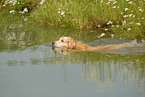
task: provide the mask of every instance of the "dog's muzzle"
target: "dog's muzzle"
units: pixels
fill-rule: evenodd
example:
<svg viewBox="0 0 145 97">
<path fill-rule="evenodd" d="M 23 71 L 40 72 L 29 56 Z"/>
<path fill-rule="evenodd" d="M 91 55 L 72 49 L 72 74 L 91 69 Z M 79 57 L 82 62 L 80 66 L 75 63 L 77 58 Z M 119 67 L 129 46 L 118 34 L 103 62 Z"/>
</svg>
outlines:
<svg viewBox="0 0 145 97">
<path fill-rule="evenodd" d="M 55 42 L 54 40 L 52 43 L 52 46 L 54 46 Z"/>
<path fill-rule="evenodd" d="M 53 41 L 52 44 L 52 50 L 55 50 L 55 45 L 54 47 L 55 41 Z"/>
</svg>

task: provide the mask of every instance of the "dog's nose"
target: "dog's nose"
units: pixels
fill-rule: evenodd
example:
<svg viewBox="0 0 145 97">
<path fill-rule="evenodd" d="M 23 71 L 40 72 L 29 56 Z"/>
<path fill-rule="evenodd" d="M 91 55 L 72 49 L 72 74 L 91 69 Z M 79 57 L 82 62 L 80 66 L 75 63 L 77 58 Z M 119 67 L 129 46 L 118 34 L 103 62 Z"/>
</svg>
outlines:
<svg viewBox="0 0 145 97">
<path fill-rule="evenodd" d="M 52 44 L 53 46 L 55 43 L 55 41 L 53 41 Z"/>
</svg>

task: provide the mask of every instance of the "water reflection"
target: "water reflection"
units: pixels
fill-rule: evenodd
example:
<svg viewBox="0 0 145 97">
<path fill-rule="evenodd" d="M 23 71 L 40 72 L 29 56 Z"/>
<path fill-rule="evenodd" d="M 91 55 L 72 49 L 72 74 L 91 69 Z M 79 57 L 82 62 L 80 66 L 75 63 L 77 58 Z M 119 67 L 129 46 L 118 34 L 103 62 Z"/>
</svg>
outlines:
<svg viewBox="0 0 145 97">
<path fill-rule="evenodd" d="M 134 85 L 133 88 L 137 88 L 139 90 L 144 91 L 140 93 L 144 96 L 145 88 L 145 55 L 144 46 L 140 47 L 104 52 L 78 52 L 69 50 L 57 49 L 52 50 L 51 42 L 57 40 L 62 36 L 70 36 L 74 38 L 78 41 L 94 46 L 102 44 L 114 44 L 119 43 L 130 42 L 130 40 L 110 39 L 101 39 L 97 40 L 97 31 L 93 33 L 89 31 L 88 32 L 71 29 L 61 29 L 44 26 L 40 26 L 31 24 L 24 24 L 21 22 L 15 25 L 14 27 L 10 28 L 10 26 L 1 26 L 0 35 L 0 67 L 6 67 L 2 72 L 0 76 L 7 76 L 3 72 L 7 72 L 11 67 L 17 67 L 22 66 L 21 68 L 26 74 L 28 69 L 27 66 L 29 65 L 30 72 L 29 73 L 35 76 L 34 79 L 39 80 L 42 78 L 47 76 L 48 80 L 42 80 L 41 86 L 40 83 L 34 86 L 40 85 L 40 87 L 45 86 L 49 87 L 50 83 L 46 83 L 52 78 L 55 71 L 56 75 L 54 77 L 59 79 L 60 83 L 59 85 L 63 83 L 61 77 L 57 77 L 59 73 L 64 72 L 65 84 L 68 80 L 74 80 L 72 76 L 77 75 L 75 84 L 81 81 L 82 84 L 84 80 L 88 82 L 96 84 L 96 88 L 99 85 L 103 85 L 110 84 L 110 86 L 119 86 L 123 87 L 128 84 Z M 48 68 L 52 69 L 51 65 L 60 68 L 64 68 L 61 72 L 58 70 L 50 71 L 43 69 L 34 73 L 32 68 L 36 66 L 37 64 L 38 68 L 44 65 Z M 43 76 L 37 76 L 38 72 L 43 71 Z M 28 82 L 33 82 L 31 75 Z M 85 85 L 84 85 L 74 87 L 74 90 L 80 87 Z M 58 84 L 54 79 L 51 83 Z M 76 66 L 76 68 L 71 68 L 73 67 L 68 68 L 68 66 Z M 69 74 L 69 70 L 73 70 L 73 73 Z M 26 80 L 28 76 L 24 76 L 23 80 Z M 75 72 L 77 68 L 81 68 L 76 72 Z M 121 93 L 118 89 L 116 93 Z M 52 88 L 49 88 L 46 94 Z M 135 93 L 135 89 L 131 91 Z M 21 72 L 16 72 L 17 75 Z M 27 82 L 22 84 L 27 85 Z M 69 84 L 71 89 L 72 84 Z M 111 93 L 115 93 L 115 90 L 112 92 Z M 18 25 L 24 25 L 22 26 L 16 26 Z M 0 81 L 4 82 L 0 78 Z M 88 87 L 88 84 L 84 84 Z M 83 88 L 79 89 L 83 91 Z M 97 89 L 101 91 L 99 87 Z M 18 80 L 19 78 L 14 77 Z M 82 78 L 83 80 L 78 80 Z M 65 87 L 60 87 L 63 89 Z M 121 84 L 124 83 L 124 86 Z M 0 68 L 1 70 L 4 68 Z M 99 91 L 95 91 L 95 93 L 97 92 Z M 52 86 L 55 87 L 56 85 Z M 12 90 L 14 89 L 9 88 Z M 11 68 L 14 69 L 16 68 Z M 33 89 L 36 87 L 32 88 Z M 16 81 L 17 84 L 17 80 Z"/>
<path fill-rule="evenodd" d="M 57 65 L 57 62 L 61 62 L 64 64 L 68 64 L 70 61 L 70 64 L 82 64 L 82 75 L 83 79 L 88 80 L 96 81 L 96 84 L 103 83 L 117 83 L 115 82 L 119 80 L 118 79 L 121 75 L 121 82 L 126 83 L 128 83 L 129 80 L 133 80 L 137 81 L 138 87 L 139 88 L 141 89 L 142 88 L 144 89 L 145 88 L 144 84 L 145 74 L 145 69 L 144 65 L 145 61 L 144 62 L 145 55 L 141 56 L 122 55 L 114 54 L 105 54 L 90 52 L 77 52 L 69 56 L 64 56 L 57 54 L 55 55 L 55 59 L 54 61 Z"/>
<path fill-rule="evenodd" d="M 0 42 L 1 42 L 0 47 L 2 47 L 2 49 L 1 50 L 6 48 L 10 48 L 10 49 L 14 47 L 15 45 L 15 48 L 24 48 L 36 45 L 42 45 L 42 44 L 50 42 L 57 39 L 61 36 L 72 36 L 76 38 L 77 39 L 86 41 L 88 40 L 89 42 L 92 38 L 90 39 L 88 38 L 87 40 L 84 36 L 90 35 L 88 34 L 90 33 L 83 33 L 83 38 L 78 35 L 83 32 L 77 32 L 77 29 L 76 31 L 71 29 L 61 29 L 49 28 L 41 27 L 41 28 L 36 25 L 31 25 L 31 28 L 27 27 L 25 29 L 25 27 L 20 29 L 18 28 L 17 27 L 12 29 L 8 28 L 3 28 L 5 29 L 1 31 Z M 92 35 L 90 34 L 92 36 L 94 35 L 92 33 Z M 94 38 L 96 37 L 93 37 L 93 39 Z M 27 28 L 29 29 L 26 29 Z"/>
</svg>

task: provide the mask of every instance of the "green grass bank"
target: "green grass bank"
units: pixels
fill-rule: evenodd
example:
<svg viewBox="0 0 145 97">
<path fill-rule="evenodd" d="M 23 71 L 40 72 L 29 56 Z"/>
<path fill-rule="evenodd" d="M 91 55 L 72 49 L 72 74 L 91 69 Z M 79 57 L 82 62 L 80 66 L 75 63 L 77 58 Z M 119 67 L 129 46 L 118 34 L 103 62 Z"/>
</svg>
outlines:
<svg viewBox="0 0 145 97">
<path fill-rule="evenodd" d="M 89 29 L 104 28 L 105 31 L 113 33 L 119 37 L 134 38 L 145 38 L 145 21 L 144 23 L 145 14 L 144 9 L 145 11 L 145 5 L 144 7 L 145 1 L 143 0 L 50 0 L 48 1 L 47 1 L 35 11 L 31 14 L 31 17 L 37 21 L 43 24 L 48 24 L 48 25 L 65 27 L 68 26 L 73 27 L 79 29 Z"/>
<path fill-rule="evenodd" d="M 113 34 L 117 37 L 125 38 L 140 39 L 145 39 L 145 21 L 144 23 L 145 17 L 145 1 L 143 0 L 35 0 L 20 0 L 19 1 L 23 2 L 18 7 L 18 3 L 14 8 L 17 9 L 17 10 L 21 8 L 22 12 L 25 8 L 25 7 L 29 7 L 29 9 L 36 9 L 32 11 L 30 11 L 30 18 L 41 24 L 48 25 L 48 26 L 65 27 L 70 27 L 83 30 L 92 29 L 101 29 L 105 30 L 105 32 Z M 6 1 L 7 0 L 2 0 L 3 4 L 0 5 L 4 5 L 4 1 Z M 18 0 L 14 0 L 14 1 L 18 1 Z M 23 6 L 26 5 L 28 6 Z"/>
</svg>

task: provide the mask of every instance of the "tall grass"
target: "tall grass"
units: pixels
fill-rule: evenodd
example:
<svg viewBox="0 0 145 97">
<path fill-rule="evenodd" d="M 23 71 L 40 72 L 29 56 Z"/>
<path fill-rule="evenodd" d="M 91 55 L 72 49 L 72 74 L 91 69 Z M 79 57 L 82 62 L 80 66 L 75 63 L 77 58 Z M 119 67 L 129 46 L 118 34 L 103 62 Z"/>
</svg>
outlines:
<svg viewBox="0 0 145 97">
<path fill-rule="evenodd" d="M 18 14 L 31 13 L 30 17 L 36 21 L 42 23 L 40 24 L 45 24 L 53 26 L 62 27 L 68 27 L 66 26 L 72 27 L 78 29 L 92 29 L 101 28 L 107 32 L 111 32 L 111 34 L 116 34 L 114 35 L 118 37 L 137 38 L 145 38 L 145 24 L 144 20 L 145 16 L 145 1 L 143 0 L 28 0 L 4 0 L 0 1 L 0 8 L 2 13 L 6 12 L 5 11 L 4 8 L 8 10 L 7 12 L 11 14 L 20 13 Z"/>
<path fill-rule="evenodd" d="M 144 20 L 145 16 L 145 11 L 144 13 L 145 7 L 144 8 L 145 1 L 143 0 L 47 0 L 47 1 L 35 11 L 31 14 L 31 17 L 35 19 L 37 21 L 43 24 L 48 24 L 48 25 L 65 27 L 67 26 L 71 26 L 78 29 L 86 29 L 101 28 L 99 27 L 104 28 L 105 31 L 110 31 L 120 37 L 137 38 L 144 38 L 145 36 L 145 24 Z"/>
<path fill-rule="evenodd" d="M 22 14 L 34 11 L 37 7 L 39 4 L 41 0 L 1 0 L 0 3 L 0 11 L 3 13 L 8 13 L 9 12 L 11 14 L 19 13 Z"/>
</svg>

